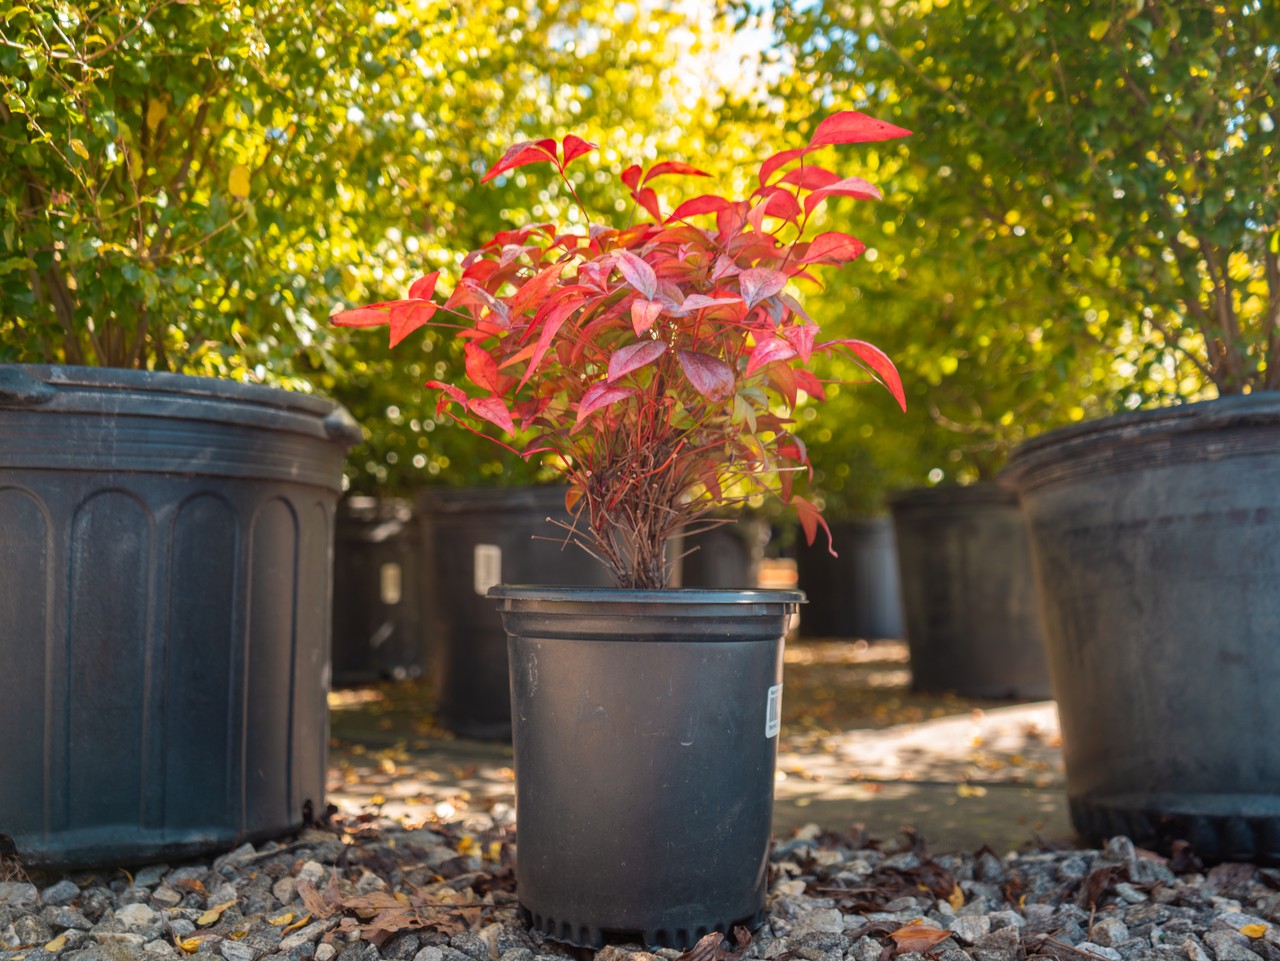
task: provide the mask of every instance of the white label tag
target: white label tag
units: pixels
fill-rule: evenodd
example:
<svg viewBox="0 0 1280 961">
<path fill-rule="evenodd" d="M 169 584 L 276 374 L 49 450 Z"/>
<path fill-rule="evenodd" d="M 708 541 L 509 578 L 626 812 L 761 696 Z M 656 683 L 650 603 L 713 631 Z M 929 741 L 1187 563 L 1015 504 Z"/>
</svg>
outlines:
<svg viewBox="0 0 1280 961">
<path fill-rule="evenodd" d="M 402 571 L 400 565 L 396 563 L 386 563 L 380 566 L 380 595 L 382 603 L 389 606 L 398 605 L 402 596 Z"/>
<path fill-rule="evenodd" d="M 778 684 L 769 688 L 767 697 L 766 720 L 766 726 L 765 730 L 766 738 L 772 738 L 780 734 L 781 720 L 781 705 L 782 685 Z"/>
<path fill-rule="evenodd" d="M 477 595 L 485 596 L 490 588 L 501 583 L 501 567 L 502 557 L 501 548 L 495 545 L 483 544 L 477 544 L 474 548 L 474 588 Z"/>
</svg>

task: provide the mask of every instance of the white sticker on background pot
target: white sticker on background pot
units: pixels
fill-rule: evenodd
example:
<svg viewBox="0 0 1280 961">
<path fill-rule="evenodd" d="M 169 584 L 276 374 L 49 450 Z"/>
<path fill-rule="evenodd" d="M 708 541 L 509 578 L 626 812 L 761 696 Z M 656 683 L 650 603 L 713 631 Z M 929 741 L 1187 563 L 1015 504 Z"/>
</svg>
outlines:
<svg viewBox="0 0 1280 961">
<path fill-rule="evenodd" d="M 476 594 L 482 596 L 486 595 L 490 588 L 501 583 L 502 550 L 499 546 L 486 544 L 477 544 L 474 548 L 474 589 Z"/>
</svg>

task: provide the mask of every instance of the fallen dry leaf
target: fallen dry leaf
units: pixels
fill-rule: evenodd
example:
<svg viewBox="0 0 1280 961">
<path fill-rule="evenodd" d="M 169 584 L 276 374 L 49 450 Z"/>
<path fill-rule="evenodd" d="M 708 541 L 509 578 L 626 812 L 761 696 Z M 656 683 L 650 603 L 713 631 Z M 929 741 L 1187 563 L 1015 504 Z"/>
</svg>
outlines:
<svg viewBox="0 0 1280 961">
<path fill-rule="evenodd" d="M 1268 926 L 1264 924 L 1248 924 L 1240 927 L 1239 932 L 1252 939 L 1258 939 L 1263 937 L 1268 930 Z"/>
<path fill-rule="evenodd" d="M 896 944 L 898 951 L 905 953 L 913 952 L 922 953 L 928 950 L 950 936 L 950 931 L 926 925 L 920 922 L 914 922 L 891 932 L 889 936 Z"/>
<path fill-rule="evenodd" d="M 220 920 L 223 913 L 229 908 L 235 905 L 237 902 L 233 900 L 215 906 L 209 909 L 198 918 L 196 922 L 198 926 L 206 927 L 215 924 Z"/>
</svg>

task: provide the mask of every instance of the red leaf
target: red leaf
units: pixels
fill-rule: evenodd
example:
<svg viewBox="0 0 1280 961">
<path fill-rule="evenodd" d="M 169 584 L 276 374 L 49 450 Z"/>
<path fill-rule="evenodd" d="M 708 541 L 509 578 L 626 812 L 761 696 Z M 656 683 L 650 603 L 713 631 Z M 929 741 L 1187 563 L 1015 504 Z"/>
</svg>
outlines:
<svg viewBox="0 0 1280 961">
<path fill-rule="evenodd" d="M 633 329 L 638 336 L 643 334 L 651 327 L 663 310 L 662 302 L 645 300 L 638 298 L 631 303 L 631 316 Z"/>
<path fill-rule="evenodd" d="M 820 234 L 811 241 L 804 255 L 798 262 L 802 264 L 822 263 L 827 264 L 837 264 L 851 261 L 862 255 L 866 249 L 865 244 L 856 238 L 841 232 L 832 231 Z"/>
<path fill-rule="evenodd" d="M 467 402 L 468 411 L 499 427 L 507 433 L 514 435 L 516 430 L 511 414 L 506 404 L 500 397 L 489 397 L 472 399 Z"/>
<path fill-rule="evenodd" d="M 434 291 L 439 275 L 439 271 L 434 271 L 417 280 L 410 288 L 408 296 L 412 299 L 416 299 L 429 300 L 433 295 Z"/>
<path fill-rule="evenodd" d="M 635 388 L 612 386 L 603 380 L 592 385 L 583 396 L 579 404 L 577 418 L 571 433 L 577 431 L 582 425 L 585 419 L 598 410 L 635 394 Z"/>
<path fill-rule="evenodd" d="M 661 223 L 663 219 L 657 197 L 652 188 L 646 187 L 633 194 L 634 199 L 642 207 L 653 217 L 655 222 Z"/>
<path fill-rule="evenodd" d="M 734 373 L 731 367 L 719 359 L 706 354 L 687 350 L 679 350 L 678 359 L 685 375 L 699 393 L 710 400 L 717 401 L 725 399 L 734 392 Z"/>
<path fill-rule="evenodd" d="M 481 183 L 486 183 L 498 176 L 512 169 L 525 165 L 538 162 L 550 162 L 559 167 L 559 163 L 556 157 L 557 143 L 551 139 L 535 141 L 525 141 L 515 144 L 508 149 L 495 165 L 486 172 L 481 179 Z"/>
<path fill-rule="evenodd" d="M 621 273 L 628 283 L 648 300 L 653 300 L 657 292 L 657 277 L 651 265 L 629 250 L 624 250 L 619 252 L 618 266 Z"/>
<path fill-rule="evenodd" d="M 642 169 L 639 165 L 633 164 L 624 170 L 620 177 L 623 183 L 634 193 L 639 187 Z"/>
<path fill-rule="evenodd" d="M 742 271 L 738 278 L 743 298 L 748 308 L 753 308 L 761 301 L 782 291 L 788 281 L 787 275 L 779 271 L 758 267 Z"/>
<path fill-rule="evenodd" d="M 652 363 L 665 353 L 668 347 L 667 342 L 656 340 L 646 340 L 621 348 L 610 357 L 607 378 L 610 383 L 631 372 Z"/>
<path fill-rule="evenodd" d="M 761 367 L 776 361 L 786 360 L 796 356 L 797 352 L 791 345 L 784 340 L 776 338 L 771 338 L 758 343 L 752 352 L 745 370 L 748 376 Z"/>
<path fill-rule="evenodd" d="M 808 148 L 800 148 L 781 151 L 768 158 L 762 163 L 759 173 L 759 181 L 762 187 L 766 184 L 770 175 L 776 170 L 793 160 L 810 152 Z"/>
<path fill-rule="evenodd" d="M 396 305 L 405 303 L 405 301 L 382 302 L 341 311 L 331 316 L 330 321 L 336 326 L 364 328 L 387 325 L 390 321 L 390 310 Z"/>
<path fill-rule="evenodd" d="M 596 144 L 587 141 L 575 135 L 570 134 L 564 137 L 562 141 L 564 161 L 565 166 L 578 157 L 598 147 Z"/>
<path fill-rule="evenodd" d="M 509 299 L 508 304 L 511 316 L 517 317 L 535 302 L 542 301 L 557 284 L 564 269 L 564 265 L 557 263 L 543 269 L 527 280 Z"/>
<path fill-rule="evenodd" d="M 822 382 L 811 372 L 803 368 L 793 370 L 797 387 L 819 401 L 824 402 L 827 398 Z"/>
<path fill-rule="evenodd" d="M 863 341 L 851 339 L 841 339 L 819 345 L 818 349 L 824 350 L 834 346 L 846 348 L 863 364 L 877 374 L 903 410 L 906 410 L 905 392 L 899 375 L 893 362 L 883 351 L 871 344 Z"/>
<path fill-rule="evenodd" d="M 811 357 L 816 337 L 821 330 L 816 324 L 809 323 L 801 325 L 787 327 L 782 330 L 782 334 L 795 349 L 797 354 L 804 363 L 808 363 Z"/>
<path fill-rule="evenodd" d="M 642 182 L 646 183 L 654 177 L 669 174 L 679 174 L 695 176 L 709 177 L 709 174 L 686 163 L 675 161 L 659 162 L 647 172 Z"/>
<path fill-rule="evenodd" d="M 814 505 L 804 498 L 798 495 L 792 495 L 790 502 L 795 507 L 798 519 L 804 532 L 807 544 L 811 545 L 815 542 L 819 525 L 827 533 L 828 543 L 828 550 L 832 557 L 837 556 L 833 546 L 831 532 L 820 512 Z"/>
<path fill-rule="evenodd" d="M 393 307 L 390 314 L 390 346 L 394 347 L 406 338 L 409 334 L 427 324 L 437 311 L 438 305 L 429 300 L 408 301 L 403 305 Z"/>
<path fill-rule="evenodd" d="M 667 219 L 667 222 L 686 219 L 693 216 L 709 213 L 717 213 L 730 206 L 730 200 L 714 195 L 702 195 L 691 199 L 679 205 Z"/>
<path fill-rule="evenodd" d="M 486 350 L 475 343 L 469 342 L 464 345 L 466 373 L 469 379 L 479 387 L 495 393 L 503 393 L 503 377 L 500 373 L 497 362 Z"/>
<path fill-rule="evenodd" d="M 543 321 L 535 349 L 519 385 L 522 389 L 536 370 L 560 328 L 568 317 L 583 305 L 585 299 L 574 299 L 559 304 L 551 310 Z"/>
<path fill-rule="evenodd" d="M 875 142 L 912 135 L 910 131 L 876 119 L 856 111 L 849 110 L 837 113 L 827 117 L 819 124 L 808 146 L 809 150 L 832 144 Z"/>
<path fill-rule="evenodd" d="M 823 168 L 815 166 L 802 166 L 785 174 L 777 183 L 795 185 L 805 190 L 815 190 L 841 181 L 840 176 Z"/>
<path fill-rule="evenodd" d="M 829 196 L 846 196 L 862 199 L 878 200 L 882 199 L 882 194 L 876 186 L 861 178 L 855 177 L 850 177 L 816 190 L 805 199 L 805 211 L 809 213 Z"/>
<path fill-rule="evenodd" d="M 442 395 L 437 401 L 436 414 L 441 414 L 451 400 L 466 407 L 468 400 L 468 395 L 458 387 L 442 382 L 433 380 L 426 382 L 425 387 L 441 391 Z"/>
<path fill-rule="evenodd" d="M 765 214 L 795 223 L 801 215 L 801 208 L 795 197 L 788 191 L 782 188 L 775 188 L 765 203 Z"/>
</svg>

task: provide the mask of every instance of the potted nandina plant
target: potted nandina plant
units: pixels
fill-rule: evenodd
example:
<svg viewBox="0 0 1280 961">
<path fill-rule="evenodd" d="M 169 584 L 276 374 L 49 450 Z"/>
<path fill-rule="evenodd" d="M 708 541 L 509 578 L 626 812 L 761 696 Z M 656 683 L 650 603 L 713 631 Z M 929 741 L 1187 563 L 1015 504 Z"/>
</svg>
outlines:
<svg viewBox="0 0 1280 961">
<path fill-rule="evenodd" d="M 552 164 L 587 221 L 578 230 L 537 223 L 501 233 L 464 259 L 461 279 L 443 305 L 434 300 L 436 273 L 415 282 L 407 299 L 342 311 L 334 323 L 357 327 L 389 325 L 393 343 L 428 323 L 453 329 L 464 344 L 467 384 L 437 383 L 439 406 L 468 430 L 501 433 L 495 440 L 523 458 L 542 458 L 566 476 L 568 515 L 550 534 L 595 556 L 611 573 L 617 588 L 494 587 L 509 637 L 520 840 L 517 873 L 519 900 L 528 919 L 548 936 L 592 946 L 615 937 L 656 945 L 686 947 L 708 932 L 762 921 L 781 686 L 782 637 L 802 595 L 788 591 L 667 590 L 667 539 L 757 492 L 773 494 L 795 507 L 810 540 L 825 525 L 793 481 L 808 463 L 803 443 L 792 433 L 790 414 L 803 395 L 820 402 L 825 389 L 809 365 L 820 354 L 845 353 L 902 401 L 902 386 L 892 362 L 873 345 L 854 339 L 824 340 L 788 285 L 812 280 L 811 267 L 853 261 L 865 248 L 859 240 L 834 230 L 807 237 L 815 212 L 829 197 L 877 198 L 878 189 L 859 177 L 844 178 L 808 160 L 825 146 L 902 137 L 907 131 L 848 110 L 823 119 L 807 146 L 778 153 L 761 164 L 758 187 L 743 201 L 704 193 L 664 211 L 653 182 L 666 175 L 705 176 L 694 167 L 670 160 L 620 175 L 635 205 L 622 226 L 595 222 L 582 205 L 566 168 L 594 146 L 575 136 L 515 144 L 485 175 L 486 182 L 528 163 Z"/>
</svg>

